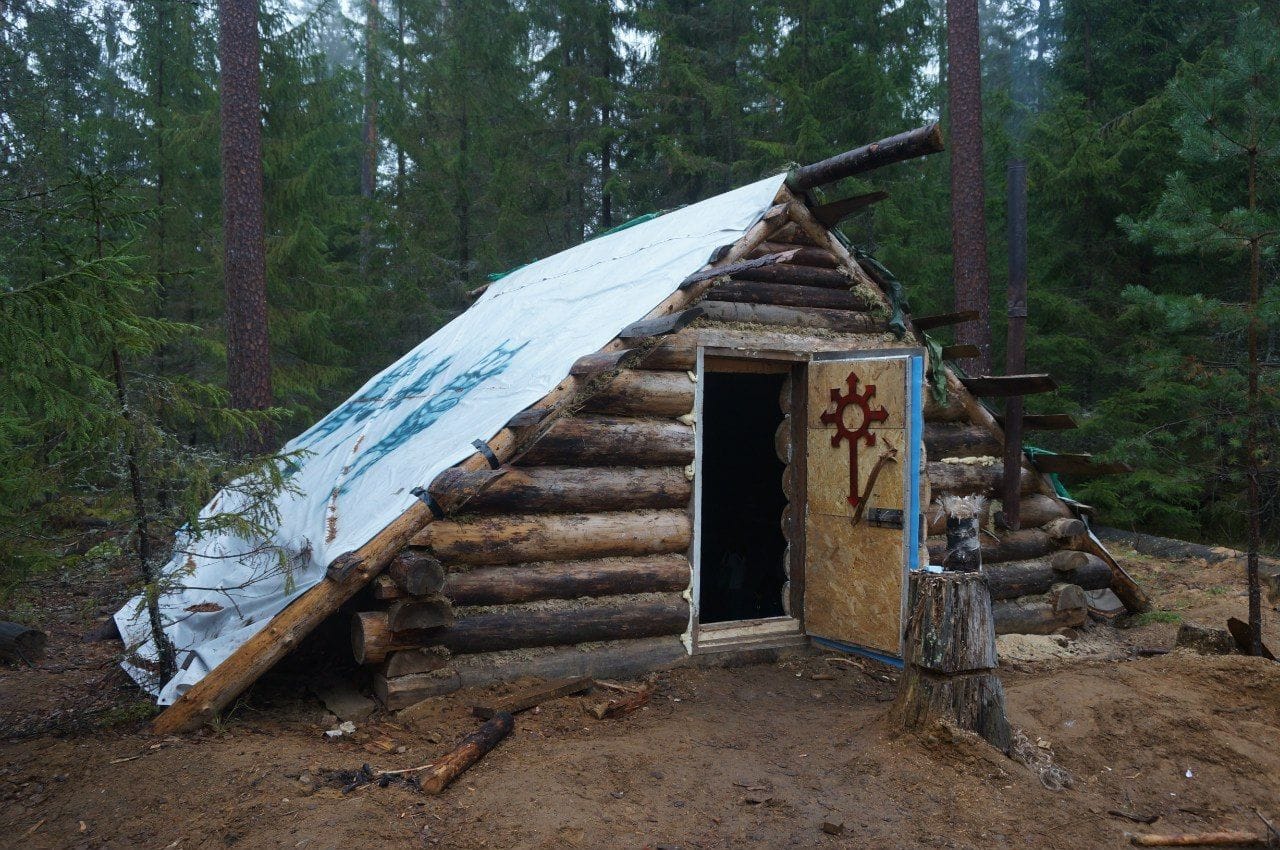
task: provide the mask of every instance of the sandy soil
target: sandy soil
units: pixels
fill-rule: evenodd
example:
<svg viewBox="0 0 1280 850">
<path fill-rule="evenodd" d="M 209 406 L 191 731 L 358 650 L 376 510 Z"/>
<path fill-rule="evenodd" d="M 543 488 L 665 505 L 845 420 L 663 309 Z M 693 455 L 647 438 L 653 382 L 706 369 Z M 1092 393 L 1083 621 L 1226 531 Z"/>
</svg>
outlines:
<svg viewBox="0 0 1280 850">
<path fill-rule="evenodd" d="M 597 721 L 583 712 L 580 697 L 562 699 L 518 716 L 514 734 L 440 797 L 428 797 L 403 784 L 365 785 L 344 795 L 339 771 L 403 768 L 428 762 L 477 724 L 467 711 L 476 694 L 459 694 L 397 717 L 377 714 L 359 723 L 356 735 L 332 741 L 322 734 L 334 722 L 307 687 L 317 645 L 264 680 L 218 727 L 178 739 L 147 735 L 148 705 L 114 665 L 118 644 L 81 642 L 119 586 L 111 574 L 40 588 L 55 604 L 49 653 L 38 669 L 0 668 L 0 813 L 0 846 L 33 848 L 74 847 L 451 847 L 997 847 L 1073 848 L 1123 846 L 1125 832 L 1262 828 L 1252 809 L 1280 820 L 1280 665 L 1260 659 L 1175 652 L 1147 657 L 1137 651 L 1171 646 L 1178 616 L 1215 625 L 1246 610 L 1238 568 L 1130 557 L 1125 561 L 1168 613 L 1120 629 L 1095 626 L 1064 647 L 1052 639 L 1008 642 L 1003 670 L 1011 721 L 1024 732 L 1038 756 L 1068 772 L 1072 787 L 1050 791 L 1037 773 L 969 737 L 940 728 L 903 736 L 884 721 L 896 678 L 888 668 L 840 663 L 821 653 L 736 669 L 690 670 L 661 674 L 651 705 L 622 719 Z M 1159 819 L 1150 827 L 1110 812 Z M 1280 646 L 1272 608 L 1268 642 Z"/>
</svg>

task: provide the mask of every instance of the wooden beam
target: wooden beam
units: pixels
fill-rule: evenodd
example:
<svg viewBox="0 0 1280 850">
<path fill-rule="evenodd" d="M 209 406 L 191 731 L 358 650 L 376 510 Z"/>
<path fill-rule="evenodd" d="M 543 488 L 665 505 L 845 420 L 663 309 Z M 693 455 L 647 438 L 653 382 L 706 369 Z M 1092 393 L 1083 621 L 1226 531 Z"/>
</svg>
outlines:
<svg viewBox="0 0 1280 850">
<path fill-rule="evenodd" d="M 707 297 L 713 300 L 744 303 L 769 304 L 792 307 L 832 309 L 864 312 L 871 309 L 874 302 L 861 293 L 845 289 L 832 289 L 790 284 L 735 280 L 720 281 L 710 289 Z"/>
<path fill-rule="evenodd" d="M 443 593 L 457 605 L 481 606 L 526 603 L 545 599 L 570 599 L 658 592 L 678 592 L 689 586 L 691 573 L 688 559 L 684 554 L 674 553 L 663 555 L 624 557 L 497 567 L 482 567 L 449 575 Z"/>
<path fill-rule="evenodd" d="M 692 462 L 694 453 L 694 429 L 678 421 L 604 416 L 582 416 L 560 419 L 517 460 L 522 465 L 678 466 L 682 467 Z"/>
<path fill-rule="evenodd" d="M 643 415 L 675 417 L 690 413 L 694 409 L 695 385 L 687 373 L 672 371 L 629 370 L 619 374 L 605 386 L 584 400 L 582 409 L 587 412 L 621 415 Z"/>
<path fill-rule="evenodd" d="M 1022 420 L 1024 430 L 1068 430 L 1078 428 L 1078 424 L 1074 417 L 1069 414 L 1060 413 L 1058 414 L 1023 414 Z M 997 420 L 1003 427 L 1004 421 L 1004 416 L 996 416 Z"/>
<path fill-rule="evenodd" d="M 593 679 L 584 676 L 546 682 L 510 695 L 496 698 L 472 706 L 472 714 L 481 719 L 488 719 L 499 713 L 515 714 L 552 700 L 589 690 L 593 683 Z"/>
<path fill-rule="evenodd" d="M 1090 454 L 1056 454 L 1054 455 L 1037 455 L 1032 461 L 1039 471 L 1046 473 L 1066 474 L 1084 477 L 1112 474 L 1126 474 L 1134 471 L 1132 466 L 1123 462 L 1110 462 L 1094 461 Z"/>
<path fill-rule="evenodd" d="M 846 152 L 819 162 L 797 168 L 787 177 L 786 186 L 793 192 L 803 192 L 812 188 L 909 159 L 941 151 L 945 147 L 939 125 L 936 123 L 905 132 Z"/>
<path fill-rule="evenodd" d="M 792 256 L 787 262 L 800 265 L 828 268 L 837 268 L 838 260 L 831 252 L 820 248 L 775 242 L 764 242 L 756 250 L 761 256 L 786 252 L 791 252 Z"/>
<path fill-rule="evenodd" d="M 834 227 L 847 218 L 855 213 L 889 197 L 889 192 L 877 190 L 869 193 L 849 197 L 815 206 L 811 208 L 815 218 L 826 227 Z"/>
<path fill-rule="evenodd" d="M 961 383 L 974 395 L 984 397 L 1008 397 L 1051 392 L 1057 389 L 1058 385 L 1051 375 L 1039 373 L 1033 374 L 968 377 L 960 378 Z"/>
<path fill-rule="evenodd" d="M 912 323 L 917 331 L 928 331 L 933 329 L 977 320 L 980 316 L 976 310 L 966 310 L 949 313 L 918 317 L 913 317 Z"/>
<path fill-rule="evenodd" d="M 847 274 L 837 268 L 827 268 L 790 264 L 779 264 L 758 268 L 754 268 L 734 273 L 730 276 L 736 280 L 784 284 L 840 290 L 849 290 L 855 283 Z"/>
<path fill-rule="evenodd" d="M 941 355 L 944 360 L 957 360 L 974 358 L 979 356 L 980 350 L 976 345 L 968 344 L 958 344 L 941 347 Z"/>
<path fill-rule="evenodd" d="M 676 313 L 644 319 L 633 323 L 624 328 L 618 335 L 618 339 L 627 340 L 660 336 L 676 332 L 687 326 L 703 315 L 699 307 L 692 307 Z"/>
<path fill-rule="evenodd" d="M 465 492 L 487 484 L 467 504 L 468 513 L 526 513 L 630 510 L 640 508 L 669 508 L 687 505 L 692 495 L 692 484 L 681 467 L 569 466 L 532 466 L 511 469 L 498 480 L 490 480 L 485 471 L 461 473 L 453 478 L 452 484 Z"/>
<path fill-rule="evenodd" d="M 685 278 L 680 285 L 680 289 L 686 289 L 698 283 L 736 273 L 791 261 L 799 252 L 800 248 L 789 248 L 751 259 L 741 260 L 732 264 L 707 268 L 694 273 Z"/>
<path fill-rule="evenodd" d="M 613 513 L 496 516 L 462 522 L 443 520 L 426 525 L 413 539 L 414 545 L 431 547 L 433 553 L 448 565 L 471 564 L 481 566 L 617 556 L 668 554 L 685 551 L 692 539 L 692 526 L 688 510 L 641 510 Z"/>
<path fill-rule="evenodd" d="M 813 308 L 786 307 L 771 305 L 716 301 L 704 301 L 702 306 L 708 319 L 715 321 L 735 322 L 823 329 L 855 333 L 867 333 L 888 330 L 886 321 L 865 313 Z"/>
<path fill-rule="evenodd" d="M 570 367 L 570 374 L 576 377 L 590 377 L 598 374 L 623 368 L 631 361 L 639 358 L 639 353 L 632 349 L 622 349 L 615 351 L 604 351 L 582 356 Z"/>
</svg>

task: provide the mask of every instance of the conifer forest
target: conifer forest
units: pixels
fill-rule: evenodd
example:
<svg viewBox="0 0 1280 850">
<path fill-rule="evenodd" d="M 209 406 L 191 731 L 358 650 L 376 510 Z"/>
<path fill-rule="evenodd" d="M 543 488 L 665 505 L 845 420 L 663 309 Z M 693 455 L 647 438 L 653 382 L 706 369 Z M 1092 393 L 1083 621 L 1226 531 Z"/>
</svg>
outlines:
<svg viewBox="0 0 1280 850">
<path fill-rule="evenodd" d="M 1173 841 L 1227 829 L 1246 846 L 1278 846 L 1280 754 L 1276 747 L 1280 593 L 1280 2 L 1257 0 L 0 0 L 0 753 L 0 845 L 27 830 L 29 846 L 304 846 L 564 846 L 824 846 L 857 837 L 870 846 L 1102 846 L 1131 829 Z M 661 227 L 692 205 L 777 176 L 769 198 L 700 266 L 677 274 L 659 306 L 618 321 L 607 344 L 573 356 L 535 405 L 516 406 L 425 480 L 375 494 L 396 509 L 356 537 L 353 481 L 470 398 L 465 395 L 547 340 L 491 342 L 473 366 L 445 358 L 392 394 L 422 358 L 400 359 L 536 261 L 638 227 Z M 874 446 L 869 395 L 860 439 L 841 417 L 858 379 L 836 376 L 831 439 L 810 440 L 790 408 L 828 399 L 798 376 L 857 335 L 916 350 L 920 464 L 895 505 L 867 504 L 883 468 L 903 470 L 909 454 Z M 837 469 L 841 535 L 908 528 L 893 556 L 886 647 L 821 632 L 815 448 L 841 439 Z M 906 705 L 953 674 L 996 694 L 965 727 L 892 752 L 878 728 L 914 727 Z M 133 835 L 87 777 L 86 808 L 38 770 L 33 741 L 51 741 L 48 774 L 79 776 L 68 739 L 85 732 L 118 735 L 84 761 L 128 787 L 142 818 Z M 960 609 L 929 621 L 924 574 L 961 581 L 960 550 L 985 563 L 974 636 L 959 634 Z M 423 405 L 379 442 L 320 446 L 334 430 L 374 414 L 345 404 L 359 389 Z M 931 627 L 991 647 L 989 663 L 939 672 L 906 650 Z M 750 350 L 788 351 L 786 365 L 729 367 L 687 336 L 718 322 Z M 263 785 L 307 825 L 233 812 L 264 758 L 292 771 Z M 307 672 L 305 688 L 265 674 L 319 664 L 368 705 L 353 730 Z M 761 463 L 713 430 L 764 399 Z M 166 775 L 218 790 L 185 821 L 162 803 Z M 704 647 L 770 654 L 759 676 L 696 663 Z M 314 537 L 283 545 L 281 505 L 315 498 Z M 204 730 L 211 782 L 179 736 L 134 755 L 143 722 L 158 736 Z M 483 662 L 561 683 L 521 704 Z M 610 728 L 607 771 L 553 750 Z M 814 706 L 831 701 L 863 719 L 802 746 L 793 730 L 835 728 Z M 737 407 L 715 408 L 707 357 L 736 376 Z M 483 756 L 450 793 L 474 780 L 487 816 L 435 795 Z M 459 767 L 420 746 L 428 729 L 442 747 L 464 731 L 472 751 Z M 839 158 L 893 149 L 874 165 L 803 181 Z M 762 779 L 751 746 L 810 777 Z M 767 549 L 770 575 L 755 592 L 739 576 Z M 512 712 L 451 693 L 497 687 Z M 228 590 L 218 558 L 260 571 Z M 990 743 L 1014 759 L 992 769 L 967 748 Z M 206 658 L 182 630 L 216 620 Z M 224 742 L 256 735 L 270 723 L 272 753 Z M 180 595 L 212 576 L 220 601 Z M 880 774 L 893 806 L 857 783 Z M 553 775 L 570 793 L 529 796 Z M 320 823 L 328 804 L 363 813 Z M 262 581 L 275 607 L 251 608 Z M 626 663 L 591 668 L 594 651 Z M 315 690 L 324 713 L 298 707 Z"/>
</svg>

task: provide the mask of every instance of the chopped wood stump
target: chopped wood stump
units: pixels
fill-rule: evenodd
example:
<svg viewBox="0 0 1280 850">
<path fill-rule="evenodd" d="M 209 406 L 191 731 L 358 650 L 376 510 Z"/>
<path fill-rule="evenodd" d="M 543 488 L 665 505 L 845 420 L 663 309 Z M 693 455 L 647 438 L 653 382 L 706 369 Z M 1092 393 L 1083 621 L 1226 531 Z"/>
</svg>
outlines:
<svg viewBox="0 0 1280 850">
<path fill-rule="evenodd" d="M 1005 714 L 1003 686 L 997 674 L 994 619 L 986 578 L 980 573 L 947 572 L 935 574 L 915 571 L 910 578 L 907 628 L 904 654 L 905 668 L 890 716 L 900 726 L 909 730 L 927 727 L 940 719 L 978 734 L 1003 752 L 1008 752 L 1012 734 Z"/>
</svg>

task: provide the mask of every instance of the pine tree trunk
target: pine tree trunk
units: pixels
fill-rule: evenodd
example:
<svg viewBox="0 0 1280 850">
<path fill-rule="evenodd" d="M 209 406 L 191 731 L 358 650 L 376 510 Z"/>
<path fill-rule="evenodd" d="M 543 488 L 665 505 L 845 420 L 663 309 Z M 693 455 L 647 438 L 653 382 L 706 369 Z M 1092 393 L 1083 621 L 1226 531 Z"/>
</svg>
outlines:
<svg viewBox="0 0 1280 850">
<path fill-rule="evenodd" d="M 991 353 L 989 275 L 986 239 L 981 84 L 980 36 L 977 0 L 947 0 L 949 111 L 951 126 L 951 193 L 953 272 L 956 310 L 977 310 L 980 319 L 957 326 L 956 343 L 977 345 L 981 356 L 965 363 L 977 374 L 991 374 Z"/>
<path fill-rule="evenodd" d="M 224 283 L 226 298 L 228 381 L 233 408 L 261 411 L 273 405 L 268 330 L 260 91 L 258 8 L 256 0 L 219 0 L 219 52 L 221 71 L 221 150 L 223 197 Z M 267 450 L 273 442 L 272 429 L 265 425 L 243 442 L 241 448 L 253 452 Z"/>
<path fill-rule="evenodd" d="M 372 205 L 376 184 L 378 139 L 377 130 L 377 117 L 378 105 L 374 89 L 375 52 L 377 48 L 378 0 L 368 0 L 366 10 L 365 53 L 364 61 L 362 142 L 363 146 L 360 171 L 360 191 L 364 206 L 360 236 L 360 252 L 359 263 L 361 280 L 367 279 L 372 243 Z"/>
<path fill-rule="evenodd" d="M 1258 443 L 1258 429 L 1260 410 L 1259 320 L 1261 248 L 1260 239 L 1256 236 L 1250 240 L 1250 281 L 1247 341 L 1248 355 L 1248 382 L 1246 416 L 1245 464 L 1246 468 L 1248 528 L 1247 551 L 1247 577 L 1249 622 L 1251 634 L 1251 654 L 1258 656 L 1263 655 L 1259 556 L 1261 544 L 1261 502 L 1259 490 L 1260 466 Z M 1258 147 L 1255 139 L 1248 152 L 1248 205 L 1250 212 L 1256 211 L 1257 203 L 1257 181 Z"/>
</svg>

